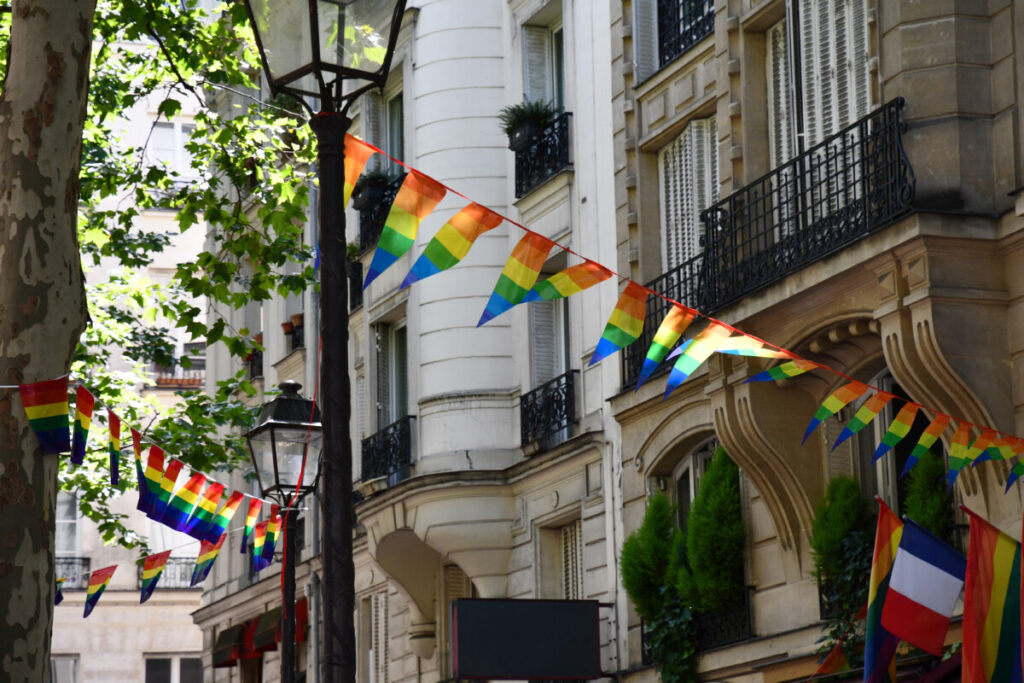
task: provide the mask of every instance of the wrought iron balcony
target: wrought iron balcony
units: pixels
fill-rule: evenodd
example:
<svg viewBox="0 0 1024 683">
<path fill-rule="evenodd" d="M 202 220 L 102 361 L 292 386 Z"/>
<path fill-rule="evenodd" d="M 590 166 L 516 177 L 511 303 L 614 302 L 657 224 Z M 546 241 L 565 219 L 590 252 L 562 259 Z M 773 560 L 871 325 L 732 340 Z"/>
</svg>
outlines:
<svg viewBox="0 0 1024 683">
<path fill-rule="evenodd" d="M 663 66 L 684 53 L 714 31 L 714 0 L 658 0 L 657 9 L 659 65 Z"/>
<path fill-rule="evenodd" d="M 543 134 L 530 146 L 515 153 L 515 192 L 517 198 L 522 197 L 564 169 L 570 167 L 570 125 L 571 113 L 564 112 L 545 128 Z"/>
<path fill-rule="evenodd" d="M 201 590 L 201 586 L 191 587 L 190 582 L 196 561 L 195 557 L 172 558 L 168 559 L 167 563 L 157 583 L 157 591 L 164 590 Z M 137 568 L 137 585 L 141 590 L 143 577 L 143 568 L 140 564 Z"/>
<path fill-rule="evenodd" d="M 389 487 L 411 476 L 412 428 L 412 422 L 416 416 L 405 416 L 362 441 L 362 459 L 361 480 L 366 481 L 381 477 L 387 477 Z"/>
<path fill-rule="evenodd" d="M 354 260 L 350 260 L 347 265 L 347 269 L 349 292 L 349 310 L 352 311 L 362 306 L 363 302 L 363 265 L 361 261 Z"/>
<path fill-rule="evenodd" d="M 85 590 L 88 586 L 88 576 L 91 569 L 90 558 L 78 557 L 63 557 L 57 556 L 55 560 L 55 579 L 66 578 L 61 590 Z"/>
<path fill-rule="evenodd" d="M 376 247 L 392 204 L 404 180 L 404 175 L 399 175 L 390 181 L 383 184 L 380 190 L 372 194 L 372 198 L 360 208 L 359 230 L 360 236 L 360 248 L 363 253 Z"/>
<path fill-rule="evenodd" d="M 154 366 L 154 377 L 157 387 L 161 389 L 173 389 L 177 390 L 188 389 L 201 389 L 205 380 L 205 367 L 199 368 L 194 367 L 186 369 L 181 367 L 167 368 L 160 366 Z"/>
<path fill-rule="evenodd" d="M 576 421 L 575 394 L 575 384 L 578 371 L 573 370 L 551 380 L 521 397 L 520 406 L 521 444 L 525 446 L 537 442 L 541 448 L 551 448 L 569 437 L 569 429 Z"/>
<path fill-rule="evenodd" d="M 750 614 L 749 590 L 743 590 L 743 601 L 733 609 L 725 612 L 716 613 L 694 614 L 694 621 L 697 632 L 697 650 L 702 651 L 746 640 L 752 636 Z"/>
</svg>

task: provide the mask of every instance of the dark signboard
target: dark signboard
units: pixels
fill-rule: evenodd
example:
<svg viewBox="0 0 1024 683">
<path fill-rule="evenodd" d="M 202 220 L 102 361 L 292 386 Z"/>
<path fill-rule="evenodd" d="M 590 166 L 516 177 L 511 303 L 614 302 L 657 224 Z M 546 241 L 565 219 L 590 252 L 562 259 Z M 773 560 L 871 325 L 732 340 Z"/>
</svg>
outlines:
<svg viewBox="0 0 1024 683">
<path fill-rule="evenodd" d="M 576 600 L 457 599 L 451 605 L 452 677 L 460 679 L 595 679 L 601 677 L 598 601 Z"/>
</svg>

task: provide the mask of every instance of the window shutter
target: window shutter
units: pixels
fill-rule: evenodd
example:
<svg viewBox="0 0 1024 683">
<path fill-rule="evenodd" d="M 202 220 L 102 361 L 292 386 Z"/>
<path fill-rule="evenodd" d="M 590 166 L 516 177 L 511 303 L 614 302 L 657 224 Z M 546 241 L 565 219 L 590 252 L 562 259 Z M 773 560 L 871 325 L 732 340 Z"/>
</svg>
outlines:
<svg viewBox="0 0 1024 683">
<path fill-rule="evenodd" d="M 385 120 L 385 106 L 382 98 L 379 93 L 372 91 L 365 94 L 362 99 L 362 127 L 363 139 L 381 148 L 386 148 L 384 118 Z M 383 155 L 375 154 L 370 157 L 367 170 L 383 170 Z"/>
<path fill-rule="evenodd" d="M 557 303 L 553 301 L 538 301 L 529 304 L 531 386 L 535 388 L 558 376 L 559 372 L 559 349 L 557 323 Z"/>
<path fill-rule="evenodd" d="M 394 400 L 392 415 L 392 422 L 408 415 L 408 362 L 407 327 L 403 326 L 394 330 L 393 336 L 392 361 L 392 376 L 391 381 Z"/>
<path fill-rule="evenodd" d="M 583 583 L 583 567 L 581 521 L 576 519 L 575 521 L 561 528 L 562 584 L 562 599 L 577 600 L 584 598 Z"/>
<path fill-rule="evenodd" d="M 793 157 L 790 88 L 790 78 L 786 26 L 783 20 L 768 29 L 766 44 L 767 51 L 768 105 L 769 123 L 768 127 L 771 168 L 776 168 Z"/>
<path fill-rule="evenodd" d="M 376 340 L 376 390 L 377 430 L 383 429 L 392 422 L 390 407 L 390 375 L 389 352 L 389 325 L 376 325 L 374 329 Z"/>
<path fill-rule="evenodd" d="M 553 100 L 551 57 L 551 32 L 545 28 L 532 26 L 523 26 L 524 44 L 524 93 L 527 100 L 548 102 Z"/>
<path fill-rule="evenodd" d="M 361 456 L 361 448 L 362 440 L 368 436 L 367 415 L 367 384 L 365 375 L 359 375 L 356 380 L 355 390 L 356 392 L 356 436 L 353 451 L 357 456 Z M 361 457 L 356 457 L 353 461 L 353 465 L 356 475 L 361 479 Z"/>
<path fill-rule="evenodd" d="M 692 121 L 678 138 L 660 152 L 664 267 L 669 271 L 702 252 L 701 239 L 703 229 L 699 214 L 717 201 L 719 188 L 717 150 L 717 127 L 715 118 Z"/>
<path fill-rule="evenodd" d="M 634 15 L 633 20 L 633 38 L 635 69 L 635 79 L 637 83 L 642 82 L 658 70 L 659 64 L 657 30 L 657 17 L 656 0 L 633 0 Z"/>
<path fill-rule="evenodd" d="M 694 146 L 695 180 L 697 190 L 696 205 L 693 228 L 688 237 L 687 258 L 692 258 L 701 252 L 700 242 L 701 228 L 700 213 L 708 208 L 718 200 L 718 190 L 717 135 L 717 124 L 714 116 L 707 119 L 695 121 L 690 124 L 693 128 Z"/>
<path fill-rule="evenodd" d="M 849 53 L 850 65 L 851 117 L 847 124 L 851 123 L 867 115 L 871 109 L 871 96 L 869 62 L 868 23 L 866 0 L 849 0 L 847 7 L 850 13 L 848 20 L 850 30 Z"/>
<path fill-rule="evenodd" d="M 388 608 L 387 591 L 382 591 L 371 596 L 371 637 L 372 641 L 370 656 L 370 683 L 388 683 L 389 679 L 388 664 L 389 657 Z"/>
<path fill-rule="evenodd" d="M 819 45 L 816 27 L 817 19 L 816 8 L 817 0 L 800 0 L 799 6 L 801 69 L 800 80 L 802 92 L 804 134 L 803 149 L 809 149 L 818 138 L 818 111 L 820 104 L 818 93 L 817 75 L 819 71 L 818 56 Z M 831 0 L 821 0 L 823 4 Z"/>
<path fill-rule="evenodd" d="M 387 102 L 387 118 L 388 134 L 387 145 L 384 149 L 392 156 L 398 159 L 404 159 L 404 110 L 403 95 L 400 93 Z"/>
<path fill-rule="evenodd" d="M 440 621 L 440 640 L 444 645 L 441 651 L 444 660 L 441 664 L 441 677 L 447 677 L 451 675 L 451 623 L 450 619 L 451 602 L 457 598 L 473 598 L 473 591 L 472 584 L 467 574 L 457 565 L 447 565 L 443 567 L 442 603 Z"/>
</svg>

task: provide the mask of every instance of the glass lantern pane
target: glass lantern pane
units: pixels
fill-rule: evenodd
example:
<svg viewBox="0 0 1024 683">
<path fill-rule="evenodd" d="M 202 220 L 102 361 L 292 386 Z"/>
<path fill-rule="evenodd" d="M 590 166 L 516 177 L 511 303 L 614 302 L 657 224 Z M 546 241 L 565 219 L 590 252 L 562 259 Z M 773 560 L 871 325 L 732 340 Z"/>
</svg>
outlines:
<svg viewBox="0 0 1024 683">
<path fill-rule="evenodd" d="M 257 432 L 251 433 L 248 437 L 259 479 L 261 490 L 265 491 L 276 485 L 271 439 L 273 431 L 269 429 L 262 429 Z"/>
<path fill-rule="evenodd" d="M 317 0 L 321 59 L 328 64 L 370 72 L 378 72 L 385 61 L 395 3 L 376 0 Z"/>
<path fill-rule="evenodd" d="M 315 440 L 318 444 L 320 435 L 318 431 L 301 428 L 285 428 L 277 427 L 275 431 L 277 447 L 278 467 L 280 482 L 283 486 L 294 487 L 298 481 L 301 469 L 304 450 L 306 446 L 307 436 L 310 440 L 310 447 L 305 467 L 300 484 L 304 486 L 312 486 L 316 476 L 319 456 L 319 447 L 313 445 Z"/>
<path fill-rule="evenodd" d="M 256 31 L 261 42 L 271 77 L 276 80 L 312 62 L 312 52 L 309 4 L 307 0 L 250 0 Z"/>
</svg>

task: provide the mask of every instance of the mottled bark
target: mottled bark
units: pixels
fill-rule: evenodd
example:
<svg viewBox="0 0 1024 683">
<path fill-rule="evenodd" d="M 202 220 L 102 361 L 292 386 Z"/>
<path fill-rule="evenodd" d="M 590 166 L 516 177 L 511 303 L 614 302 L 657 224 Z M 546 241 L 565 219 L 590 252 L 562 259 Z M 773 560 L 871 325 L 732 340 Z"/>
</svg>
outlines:
<svg viewBox="0 0 1024 683">
<path fill-rule="evenodd" d="M 86 318 L 84 286 L 76 230 L 81 141 L 86 105 L 94 0 L 14 0 L 8 69 L 0 98 L 0 384 L 9 385 L 51 379 L 66 373 Z M 0 670 L 8 681 L 48 681 L 55 576 L 53 568 L 57 457 L 43 455 L 29 427 L 16 389 L 0 389 Z"/>
</svg>

